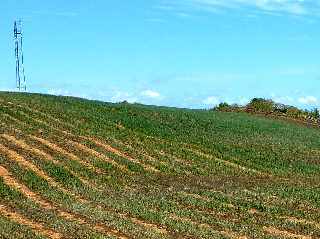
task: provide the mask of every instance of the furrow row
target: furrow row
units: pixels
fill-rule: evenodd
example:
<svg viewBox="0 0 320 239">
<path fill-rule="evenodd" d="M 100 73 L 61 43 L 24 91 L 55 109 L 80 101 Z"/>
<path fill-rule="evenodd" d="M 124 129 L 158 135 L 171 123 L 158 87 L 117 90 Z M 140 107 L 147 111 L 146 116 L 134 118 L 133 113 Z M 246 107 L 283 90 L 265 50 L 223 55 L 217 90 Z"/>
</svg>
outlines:
<svg viewBox="0 0 320 239">
<path fill-rule="evenodd" d="M 6 135 L 8 134 L 2 134 L 4 135 L 0 135 L 0 136 L 10 142 L 24 150 L 26 150 L 34 154 L 39 156 L 42 160 L 50 161 L 57 165 L 62 165 L 62 163 L 56 160 L 50 155 L 46 153 L 39 149 L 29 146 L 25 141 L 16 139 L 14 136 Z M 82 183 L 90 187 L 95 187 L 94 185 L 87 180 L 80 176 L 76 173 L 75 172 L 68 169 L 72 173 L 77 176 Z M 97 189 L 95 190 L 100 190 L 98 189 Z"/>
<path fill-rule="evenodd" d="M 59 239 L 64 237 L 59 233 L 55 231 L 48 229 L 42 224 L 36 223 L 32 221 L 8 207 L 4 205 L 0 204 L 0 214 L 3 216 L 8 218 L 8 219 L 20 224 L 27 226 L 32 229 L 35 233 L 39 234 L 48 238 L 55 239 Z"/>
<path fill-rule="evenodd" d="M 73 193 L 65 189 L 52 178 L 32 163 L 28 161 L 17 153 L 17 152 L 14 151 L 1 144 L 0 145 L 0 152 L 5 155 L 11 160 L 16 162 L 22 166 L 23 167 L 25 167 L 31 170 L 37 174 L 40 177 L 48 181 L 48 183 L 62 192 L 66 194 L 71 195 L 78 199 L 78 200 L 83 202 L 84 200 L 78 197 Z"/>
<path fill-rule="evenodd" d="M 108 228 L 103 225 L 96 224 L 92 224 L 88 222 L 80 216 L 74 214 L 61 209 L 53 203 L 48 201 L 32 191 L 24 185 L 19 183 L 16 179 L 12 177 L 8 171 L 4 167 L 0 166 L 0 177 L 2 177 L 5 183 L 6 184 L 11 187 L 14 188 L 19 191 L 26 197 L 30 199 L 41 206 L 43 208 L 47 210 L 51 210 L 56 212 L 58 214 L 57 215 L 70 221 L 74 221 L 79 224 L 85 226 L 89 228 L 93 228 L 94 230 L 107 235 L 111 235 L 116 236 L 119 238 L 128 238 L 125 236 L 121 235 L 115 230 Z"/>
<path fill-rule="evenodd" d="M 76 198 L 79 202 L 87 204 L 91 204 L 88 200 L 69 191 L 63 188 L 50 177 L 40 169 L 36 166 L 30 162 L 24 159 L 24 158 L 14 151 L 0 144 L 0 151 L 12 160 L 16 161 L 23 166 L 28 168 L 35 172 L 36 174 L 46 180 L 51 186 L 55 187 L 59 190 L 66 194 L 71 195 Z M 162 227 L 159 227 L 158 225 L 143 221 L 137 218 L 131 216 L 127 214 L 125 214 L 117 213 L 124 219 L 128 219 L 130 220 L 134 223 L 141 226 L 150 228 L 161 233 L 167 233 L 167 230 Z M 107 209 L 103 206 L 95 204 L 95 207 L 104 211 Z M 111 211 L 113 211 L 112 208 Z"/>
</svg>

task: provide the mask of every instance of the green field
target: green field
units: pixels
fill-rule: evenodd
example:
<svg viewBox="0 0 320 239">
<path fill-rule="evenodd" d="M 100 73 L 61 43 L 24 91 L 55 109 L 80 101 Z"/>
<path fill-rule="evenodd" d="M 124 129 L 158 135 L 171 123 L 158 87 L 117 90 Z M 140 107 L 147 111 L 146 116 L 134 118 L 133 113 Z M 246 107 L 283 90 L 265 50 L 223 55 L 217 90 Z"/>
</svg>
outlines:
<svg viewBox="0 0 320 239">
<path fill-rule="evenodd" d="M 302 238 L 320 238 L 320 130 L 282 121 L 262 118 L 240 113 L 229 113 L 150 106 L 123 103 L 113 104 L 67 97 L 58 97 L 33 94 L 0 93 L 0 238 L 156 238 Z"/>
</svg>

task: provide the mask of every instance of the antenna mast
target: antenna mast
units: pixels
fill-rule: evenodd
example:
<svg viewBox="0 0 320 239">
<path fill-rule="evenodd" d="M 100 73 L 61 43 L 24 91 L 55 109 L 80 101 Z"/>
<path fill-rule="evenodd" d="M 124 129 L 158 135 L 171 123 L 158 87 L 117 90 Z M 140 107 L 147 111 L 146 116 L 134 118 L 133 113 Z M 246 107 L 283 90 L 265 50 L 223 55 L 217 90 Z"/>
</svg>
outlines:
<svg viewBox="0 0 320 239">
<path fill-rule="evenodd" d="M 14 22 L 14 33 L 15 47 L 16 67 L 16 86 L 19 90 L 20 91 L 27 91 L 26 79 L 25 74 L 24 65 L 23 46 L 23 38 L 22 25 L 22 21 L 20 20 Z"/>
</svg>

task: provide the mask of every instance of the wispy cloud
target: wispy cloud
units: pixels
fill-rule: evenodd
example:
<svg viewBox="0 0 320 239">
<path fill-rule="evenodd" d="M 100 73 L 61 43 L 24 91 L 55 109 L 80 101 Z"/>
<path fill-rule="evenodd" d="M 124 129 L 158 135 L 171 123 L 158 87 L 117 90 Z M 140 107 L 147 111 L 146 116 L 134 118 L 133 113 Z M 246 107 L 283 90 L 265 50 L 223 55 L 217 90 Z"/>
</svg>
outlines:
<svg viewBox="0 0 320 239">
<path fill-rule="evenodd" d="M 279 103 L 290 105 L 294 104 L 295 99 L 293 97 L 289 96 L 278 96 L 274 95 L 271 97 L 274 102 Z"/>
<path fill-rule="evenodd" d="M 36 10 L 38 11 L 33 11 L 32 14 L 37 15 L 55 16 L 62 17 L 76 17 L 80 14 L 78 12 L 74 11 L 61 11 L 59 10 L 55 11 L 51 10 L 53 11 L 45 10 Z"/>
<path fill-rule="evenodd" d="M 300 97 L 298 100 L 299 103 L 306 104 L 306 105 L 310 104 L 314 104 L 318 102 L 318 99 L 314 96 L 306 96 L 304 97 Z"/>
<path fill-rule="evenodd" d="M 0 86 L 0 93 L 1 91 L 6 92 L 18 92 L 18 89 L 16 88 L 1 88 Z"/>
<path fill-rule="evenodd" d="M 146 90 L 142 92 L 141 95 L 142 95 L 149 98 L 157 98 L 161 97 L 161 94 L 159 92 L 151 90 Z"/>
<path fill-rule="evenodd" d="M 214 96 L 211 96 L 207 97 L 204 101 L 203 99 L 203 104 L 207 106 L 209 106 L 216 105 L 220 102 L 218 98 Z"/>
<path fill-rule="evenodd" d="M 115 92 L 114 93 L 114 94 L 111 99 L 112 102 L 116 102 L 127 101 L 130 103 L 134 103 L 138 101 L 137 97 L 136 97 L 132 94 L 128 92 L 121 91 L 117 91 Z"/>
<path fill-rule="evenodd" d="M 258 11 L 259 12 L 279 14 L 302 15 L 314 15 L 320 12 L 320 0 L 172 0 L 168 1 L 164 0 L 162 2 L 161 8 L 172 11 L 180 8 L 184 8 L 192 10 L 203 10 L 213 12 L 218 12 L 223 10 L 238 9 L 248 9 L 254 12 Z"/>
</svg>

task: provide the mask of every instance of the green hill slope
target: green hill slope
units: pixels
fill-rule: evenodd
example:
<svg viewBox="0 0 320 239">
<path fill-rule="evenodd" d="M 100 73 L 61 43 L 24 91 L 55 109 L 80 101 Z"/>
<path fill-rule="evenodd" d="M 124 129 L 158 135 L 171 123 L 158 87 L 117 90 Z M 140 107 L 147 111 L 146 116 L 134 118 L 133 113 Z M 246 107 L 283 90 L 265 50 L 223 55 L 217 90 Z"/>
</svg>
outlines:
<svg viewBox="0 0 320 239">
<path fill-rule="evenodd" d="M 124 104 L 104 103 L 73 98 L 26 94 L 0 93 L 0 238 L 291 238 L 320 238 L 320 131 L 289 123 L 242 114 Z"/>
</svg>

